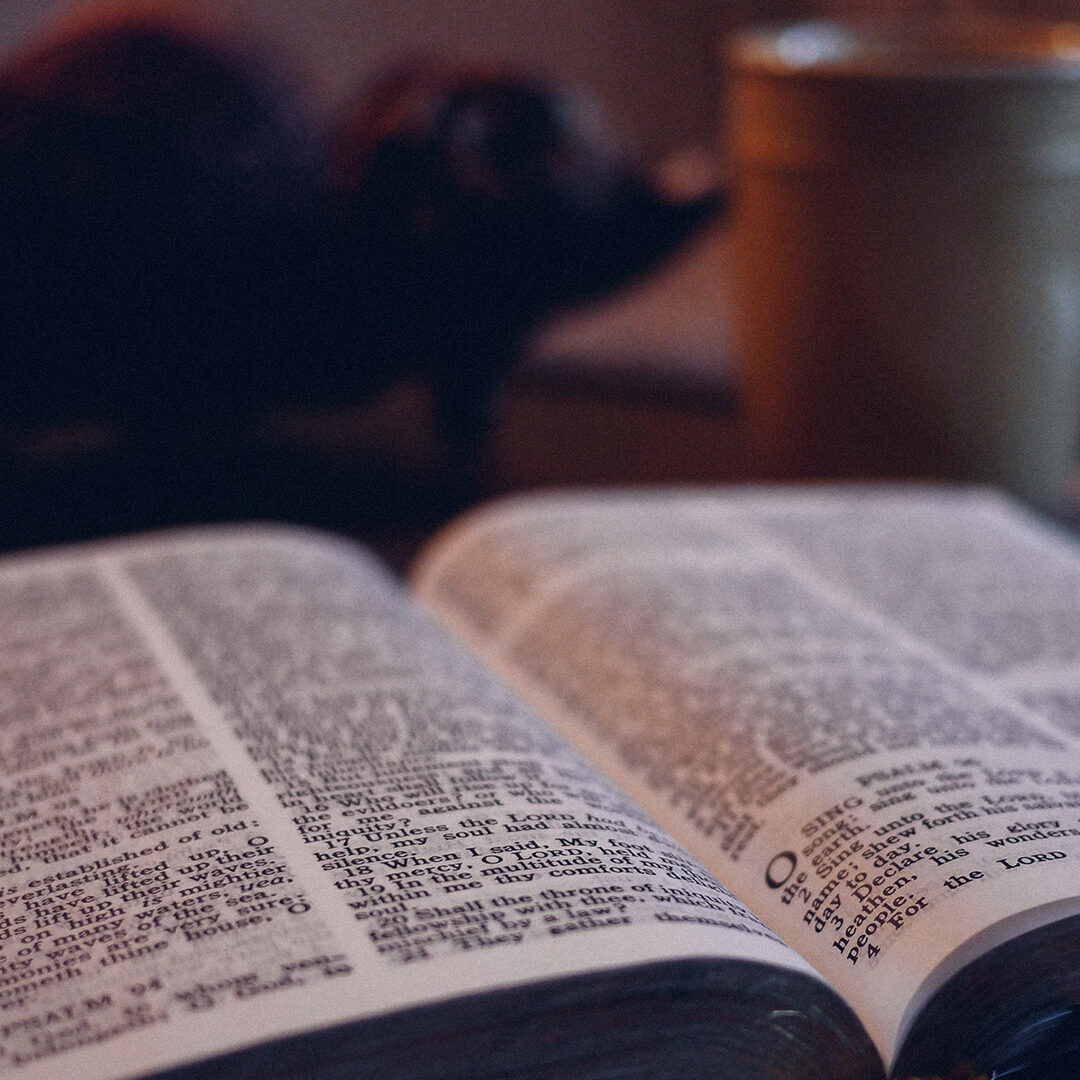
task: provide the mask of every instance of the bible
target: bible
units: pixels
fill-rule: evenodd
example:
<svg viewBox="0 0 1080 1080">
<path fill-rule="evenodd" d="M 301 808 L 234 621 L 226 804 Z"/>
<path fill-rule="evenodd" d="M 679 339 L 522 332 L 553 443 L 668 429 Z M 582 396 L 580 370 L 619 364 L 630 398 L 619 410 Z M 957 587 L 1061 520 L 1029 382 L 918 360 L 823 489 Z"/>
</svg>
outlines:
<svg viewBox="0 0 1080 1080">
<path fill-rule="evenodd" d="M 843 486 L 818 488 L 641 490 L 518 495 L 471 511 L 433 537 L 403 583 L 360 546 L 334 535 L 278 523 L 206 526 L 5 555 L 0 572 L 0 1078 L 105 1080 L 226 1078 L 688 1078 L 806 1080 L 1059 1078 L 1076 1075 L 1080 1023 L 1080 550 L 1072 538 L 993 492 L 967 488 Z"/>
</svg>

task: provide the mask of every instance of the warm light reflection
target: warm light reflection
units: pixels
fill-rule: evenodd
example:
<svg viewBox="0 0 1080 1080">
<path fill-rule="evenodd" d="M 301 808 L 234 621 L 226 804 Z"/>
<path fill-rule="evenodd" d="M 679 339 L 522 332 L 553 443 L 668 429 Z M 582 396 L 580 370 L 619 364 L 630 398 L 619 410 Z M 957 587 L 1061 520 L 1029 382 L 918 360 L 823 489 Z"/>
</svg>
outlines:
<svg viewBox="0 0 1080 1080">
<path fill-rule="evenodd" d="M 1080 26 L 1074 23 L 1061 22 L 1051 25 L 1048 31 L 1047 45 L 1048 49 L 1056 58 L 1072 61 L 1080 60 Z"/>
</svg>

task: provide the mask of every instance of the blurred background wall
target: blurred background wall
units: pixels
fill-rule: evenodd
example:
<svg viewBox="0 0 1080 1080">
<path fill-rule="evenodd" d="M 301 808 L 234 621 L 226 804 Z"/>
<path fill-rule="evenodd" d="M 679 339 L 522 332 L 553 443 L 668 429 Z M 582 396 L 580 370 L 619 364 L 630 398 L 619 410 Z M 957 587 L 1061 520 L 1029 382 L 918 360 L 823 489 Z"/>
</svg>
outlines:
<svg viewBox="0 0 1080 1080">
<path fill-rule="evenodd" d="M 396 58 L 421 50 L 492 56 L 520 61 L 563 82 L 590 87 L 599 97 L 619 137 L 629 140 L 646 159 L 655 159 L 682 145 L 712 140 L 715 125 L 717 84 L 716 42 L 725 29 L 750 20 L 796 11 L 805 6 L 800 0 L 490 0 L 252 0 L 208 0 L 232 12 L 242 25 L 256 32 L 290 61 L 318 105 L 331 109 L 343 102 L 356 87 Z M 0 52 L 5 52 L 55 11 L 68 6 L 71 0 L 0 0 Z"/>
<path fill-rule="evenodd" d="M 978 11 L 1080 19 L 1080 0 L 199 0 L 224 9 L 283 59 L 319 110 L 330 118 L 358 89 L 396 60 L 422 51 L 518 61 L 564 85 L 582 86 L 595 93 L 617 136 L 650 164 L 695 161 L 683 151 L 717 150 L 722 80 L 718 45 L 726 34 L 747 23 L 828 15 Z M 505 398 L 491 455 L 492 488 L 571 483 L 706 481 L 753 478 L 755 465 L 744 444 L 732 393 L 734 362 L 729 340 L 724 286 L 730 274 L 722 236 L 709 235 L 662 272 L 590 310 L 572 312 L 539 330 Z M 359 449 L 378 458 L 391 447 L 393 464 L 424 473 L 430 446 L 414 437 L 416 412 L 410 398 L 399 415 L 377 412 L 371 424 L 350 414 L 341 428 L 341 456 L 351 462 Z M 0 0 L 0 59 L 60 9 L 77 6 L 82 0 Z M 321 420 L 317 440 L 319 452 L 339 450 Z"/>
<path fill-rule="evenodd" d="M 331 110 L 345 101 L 358 85 L 398 57 L 422 50 L 495 56 L 525 63 L 563 82 L 589 87 L 598 95 L 617 133 L 651 161 L 687 145 L 711 145 L 714 138 L 719 88 L 717 43 L 727 31 L 747 22 L 819 14 L 959 10 L 1038 13 L 1054 17 L 1080 17 L 1080 0 L 304 0 L 209 0 L 232 12 L 240 23 L 262 37 L 290 63 L 318 106 Z M 69 5 L 73 0 L 0 0 L 0 53 L 7 51 L 53 12 Z"/>
</svg>

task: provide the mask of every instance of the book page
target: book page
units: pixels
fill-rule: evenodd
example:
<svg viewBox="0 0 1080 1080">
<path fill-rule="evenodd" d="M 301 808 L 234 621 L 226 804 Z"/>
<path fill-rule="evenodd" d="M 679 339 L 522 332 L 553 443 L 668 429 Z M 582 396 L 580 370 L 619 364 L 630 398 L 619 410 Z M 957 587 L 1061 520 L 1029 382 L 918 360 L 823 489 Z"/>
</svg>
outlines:
<svg viewBox="0 0 1080 1080">
<path fill-rule="evenodd" d="M 982 491 L 852 488 L 828 490 L 639 493 L 521 498 L 473 514 L 433 546 L 417 570 L 416 590 L 456 631 L 467 637 L 714 872 L 824 973 L 852 1002 L 888 1062 L 915 1005 L 970 955 L 961 947 L 976 934 L 984 950 L 1011 934 L 1078 910 L 1076 879 L 1080 858 L 1080 755 L 1075 741 L 1080 705 L 1080 556 L 1073 544 Z"/>
<path fill-rule="evenodd" d="M 809 969 L 656 825 L 417 611 L 386 572 L 349 546 L 296 530 L 256 528 L 203 531 L 4 560 L 0 580 L 0 1075 L 39 1080 L 65 1073 L 89 1080 L 138 1076 L 265 1040 L 497 986 L 678 957 L 728 956 L 767 962 L 807 980 Z"/>
</svg>

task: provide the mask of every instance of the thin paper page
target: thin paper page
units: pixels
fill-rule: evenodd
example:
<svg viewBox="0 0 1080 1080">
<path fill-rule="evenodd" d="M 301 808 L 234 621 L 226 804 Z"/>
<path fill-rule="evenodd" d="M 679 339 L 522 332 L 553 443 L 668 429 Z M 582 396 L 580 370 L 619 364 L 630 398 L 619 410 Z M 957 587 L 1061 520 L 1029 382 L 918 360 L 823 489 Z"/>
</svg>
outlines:
<svg viewBox="0 0 1080 1080">
<path fill-rule="evenodd" d="M 1074 861 L 1080 857 L 1080 777 L 1073 738 L 1050 722 L 1021 676 L 1052 667 L 1055 691 L 1076 693 L 1077 637 L 1043 635 L 1059 652 L 1034 658 L 1022 629 L 1040 615 L 1063 622 L 1070 597 L 1080 596 L 1080 562 L 1067 544 L 1035 532 L 997 498 L 976 493 L 855 490 L 838 493 L 676 493 L 523 499 L 479 513 L 431 551 L 417 576 L 417 590 L 544 709 L 628 791 L 846 994 L 889 1060 L 908 1006 L 936 966 L 973 933 L 1023 911 L 1036 923 L 1076 909 Z M 980 667 L 958 644 L 976 639 L 965 620 L 980 618 L 997 629 L 977 636 L 980 649 L 1000 660 L 1001 668 Z M 1027 608 L 1002 604 L 994 589 L 1004 564 L 1008 575 L 1028 575 L 1006 598 L 1031 597 Z M 940 557 L 965 571 L 964 579 L 921 586 Z M 1063 602 L 1048 610 L 1039 598 L 1056 593 Z M 481 562 L 499 570 L 483 577 L 474 570 Z"/>
<path fill-rule="evenodd" d="M 0 879 L 2 1072 L 43 1080 L 62 1066 L 88 1080 L 141 1073 L 274 1037 L 493 986 L 677 956 L 737 956 L 808 969 L 643 814 L 410 606 L 388 575 L 344 545 L 276 530 L 224 530 L 217 534 L 104 547 L 81 554 L 12 560 L 0 576 L 5 665 L 0 682 L 5 833 Z"/>
</svg>

